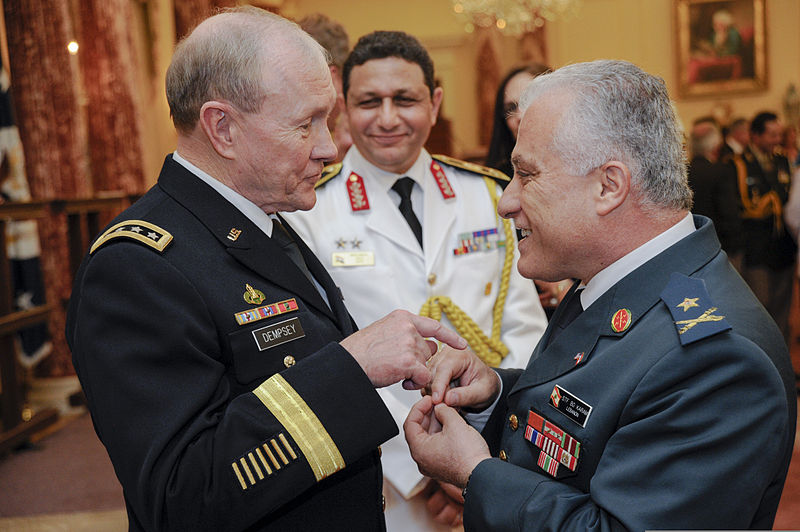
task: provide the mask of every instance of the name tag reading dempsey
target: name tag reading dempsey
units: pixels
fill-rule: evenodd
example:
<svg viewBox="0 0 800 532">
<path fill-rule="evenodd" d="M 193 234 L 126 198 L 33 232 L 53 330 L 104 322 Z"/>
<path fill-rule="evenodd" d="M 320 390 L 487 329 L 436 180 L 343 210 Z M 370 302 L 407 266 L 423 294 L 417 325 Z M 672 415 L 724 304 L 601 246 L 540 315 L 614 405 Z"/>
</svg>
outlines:
<svg viewBox="0 0 800 532">
<path fill-rule="evenodd" d="M 347 252 L 332 252 L 332 267 L 338 267 L 369 266 L 374 266 L 375 262 L 374 253 L 371 251 L 351 251 Z"/>
<path fill-rule="evenodd" d="M 260 352 L 261 351 L 304 337 L 305 335 L 302 327 L 299 318 L 292 318 L 290 319 L 257 329 L 252 332 Z"/>
</svg>

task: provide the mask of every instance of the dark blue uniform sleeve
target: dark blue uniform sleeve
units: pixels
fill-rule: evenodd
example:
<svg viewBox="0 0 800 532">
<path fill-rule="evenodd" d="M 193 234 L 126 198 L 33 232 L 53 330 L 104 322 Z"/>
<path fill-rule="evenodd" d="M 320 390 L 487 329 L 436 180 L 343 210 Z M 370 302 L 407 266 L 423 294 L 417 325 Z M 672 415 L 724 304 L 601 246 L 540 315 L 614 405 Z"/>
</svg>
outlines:
<svg viewBox="0 0 800 532">
<path fill-rule="evenodd" d="M 233 367 L 225 333 L 209 309 L 208 298 L 167 260 L 142 245 L 121 243 L 107 246 L 92 256 L 79 273 L 71 304 L 67 333 L 77 371 L 89 402 L 97 432 L 107 448 L 134 519 L 146 530 L 242 530 L 297 498 L 312 487 L 374 451 L 378 445 L 397 433 L 397 427 L 368 379 L 353 358 L 335 340 L 322 343 L 293 366 L 276 373 L 268 372 L 248 390 L 231 377 Z"/>
</svg>

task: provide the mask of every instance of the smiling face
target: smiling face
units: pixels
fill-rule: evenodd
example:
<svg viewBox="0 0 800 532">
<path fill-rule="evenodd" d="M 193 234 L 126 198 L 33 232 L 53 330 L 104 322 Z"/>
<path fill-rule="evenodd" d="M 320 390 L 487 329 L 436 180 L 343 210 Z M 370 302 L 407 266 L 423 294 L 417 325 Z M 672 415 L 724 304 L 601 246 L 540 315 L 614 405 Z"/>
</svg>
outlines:
<svg viewBox="0 0 800 532">
<path fill-rule="evenodd" d="M 316 199 L 314 186 L 319 179 L 325 162 L 335 159 L 337 151 L 327 127 L 327 119 L 336 102 L 336 94 L 329 70 L 321 58 L 308 57 L 303 53 L 288 53 L 278 66 L 265 70 L 264 81 L 268 94 L 260 110 L 254 113 L 245 113 L 234 109 L 231 129 L 236 148 L 236 171 L 230 178 L 229 186 L 269 213 L 280 211 L 308 210 L 314 206 Z"/>
<path fill-rule="evenodd" d="M 441 87 L 434 90 L 433 98 L 425 82 L 422 69 L 415 63 L 396 57 L 369 60 L 353 68 L 350 74 L 347 98 L 347 112 L 353 141 L 361 154 L 371 163 L 384 170 L 399 174 L 409 169 L 416 160 L 436 120 L 442 97 Z"/>
<path fill-rule="evenodd" d="M 595 219 L 592 197 L 597 181 L 587 176 L 576 176 L 571 174 L 552 145 L 553 132 L 569 103 L 569 95 L 549 94 L 534 102 L 523 114 L 517 142 L 512 154 L 514 174 L 499 203 L 498 210 L 503 217 L 512 219 L 523 236 L 519 243 L 518 271 L 525 277 L 549 281 L 555 281 L 567 278 L 582 278 L 585 272 L 583 266 L 588 261 L 591 253 L 587 240 Z"/>
</svg>

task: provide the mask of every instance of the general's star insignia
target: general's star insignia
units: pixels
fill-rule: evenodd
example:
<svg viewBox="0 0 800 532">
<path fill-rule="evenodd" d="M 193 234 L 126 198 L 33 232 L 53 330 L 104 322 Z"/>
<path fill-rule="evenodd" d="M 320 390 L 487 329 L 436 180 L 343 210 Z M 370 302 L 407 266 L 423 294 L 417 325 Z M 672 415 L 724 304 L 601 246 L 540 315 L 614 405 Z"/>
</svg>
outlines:
<svg viewBox="0 0 800 532">
<path fill-rule="evenodd" d="M 699 306 L 697 302 L 699 298 L 685 298 L 683 302 L 675 306 L 683 308 L 684 312 L 688 311 L 688 309 L 693 307 L 697 307 Z"/>
<path fill-rule="evenodd" d="M 346 239 L 340 238 L 336 241 L 337 247 L 337 248 L 341 249 L 345 248 L 346 242 L 348 241 L 344 240 Z"/>
<path fill-rule="evenodd" d="M 362 242 L 356 237 L 351 241 L 352 246 L 356 249 L 360 249 L 360 246 Z"/>
</svg>

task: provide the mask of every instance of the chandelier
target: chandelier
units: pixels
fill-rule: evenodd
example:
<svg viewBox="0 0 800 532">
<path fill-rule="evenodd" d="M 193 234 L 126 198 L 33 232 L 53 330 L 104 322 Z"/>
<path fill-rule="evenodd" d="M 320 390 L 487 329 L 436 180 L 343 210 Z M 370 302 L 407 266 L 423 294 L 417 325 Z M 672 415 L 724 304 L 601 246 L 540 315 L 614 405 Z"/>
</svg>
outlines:
<svg viewBox="0 0 800 532">
<path fill-rule="evenodd" d="M 476 27 L 488 28 L 495 27 L 507 34 L 518 36 L 526 32 L 532 32 L 543 26 L 546 20 L 552 21 L 557 18 L 573 15 L 578 11 L 582 0 L 452 0 L 454 13 L 464 22 L 465 31 L 472 33 Z"/>
</svg>

